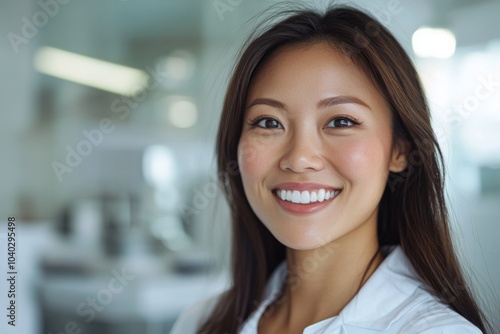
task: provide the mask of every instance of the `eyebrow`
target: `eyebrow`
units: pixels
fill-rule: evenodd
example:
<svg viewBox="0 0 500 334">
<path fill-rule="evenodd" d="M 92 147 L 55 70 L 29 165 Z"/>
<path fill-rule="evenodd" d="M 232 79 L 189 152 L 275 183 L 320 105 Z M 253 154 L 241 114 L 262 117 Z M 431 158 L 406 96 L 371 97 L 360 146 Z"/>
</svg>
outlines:
<svg viewBox="0 0 500 334">
<path fill-rule="evenodd" d="M 278 109 L 287 110 L 287 109 L 286 105 L 276 100 L 269 98 L 258 98 L 254 100 L 253 101 L 253 102 L 248 105 L 247 108 L 248 109 L 256 105 L 267 105 Z"/>
<path fill-rule="evenodd" d="M 367 107 L 369 110 L 370 108 L 367 103 L 358 98 L 353 96 L 341 95 L 339 96 L 331 97 L 320 100 L 317 104 L 318 109 L 319 108 L 324 108 L 340 104 L 358 104 Z"/>
<path fill-rule="evenodd" d="M 360 99 L 353 96 L 342 95 L 338 96 L 330 97 L 320 100 L 317 104 L 318 109 L 330 107 L 335 105 L 344 104 L 358 104 L 367 107 L 369 110 L 370 108 L 368 105 Z M 279 101 L 269 98 L 257 98 L 250 103 L 247 108 L 248 109 L 256 105 L 267 105 L 279 109 L 287 111 L 287 106 L 283 103 Z"/>
</svg>

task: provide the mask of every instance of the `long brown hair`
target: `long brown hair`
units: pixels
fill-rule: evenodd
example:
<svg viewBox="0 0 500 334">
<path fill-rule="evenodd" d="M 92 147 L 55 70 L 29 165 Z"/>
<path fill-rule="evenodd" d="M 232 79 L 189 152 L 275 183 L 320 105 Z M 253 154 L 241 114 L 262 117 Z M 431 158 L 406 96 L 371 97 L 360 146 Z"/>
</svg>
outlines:
<svg viewBox="0 0 500 334">
<path fill-rule="evenodd" d="M 441 152 L 431 126 L 429 110 L 418 75 L 409 57 L 390 32 L 374 18 L 360 10 L 346 6 L 331 6 L 324 12 L 309 9 L 289 10 L 285 12 L 286 17 L 251 39 L 242 50 L 227 89 L 217 137 L 216 153 L 220 183 L 230 207 L 232 223 L 232 287 L 222 295 L 212 313 L 199 329 L 198 333 L 236 333 L 242 324 L 257 307 L 261 301 L 266 282 L 277 265 L 285 259 L 285 247 L 275 239 L 254 213 L 245 195 L 240 174 L 237 165 L 237 149 L 242 130 L 246 99 L 250 84 L 257 71 L 273 52 L 285 45 L 305 43 L 326 42 L 352 59 L 372 80 L 391 108 L 394 140 L 407 143 L 409 164 L 405 171 L 397 174 L 390 174 L 379 206 L 378 223 L 378 239 L 380 245 L 400 245 L 421 278 L 437 297 L 484 332 L 486 322 L 466 283 L 454 250 L 450 234 L 448 214 L 444 196 L 444 171 Z"/>
</svg>

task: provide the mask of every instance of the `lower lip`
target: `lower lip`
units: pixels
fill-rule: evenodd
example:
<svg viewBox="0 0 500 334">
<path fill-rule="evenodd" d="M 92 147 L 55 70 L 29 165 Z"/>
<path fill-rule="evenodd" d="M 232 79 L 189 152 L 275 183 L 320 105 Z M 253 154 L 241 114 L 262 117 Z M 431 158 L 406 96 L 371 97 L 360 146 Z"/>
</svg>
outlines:
<svg viewBox="0 0 500 334">
<path fill-rule="evenodd" d="M 322 202 L 315 202 L 307 204 L 303 204 L 293 203 L 288 201 L 284 201 L 273 191 L 274 196 L 281 208 L 290 213 L 297 215 L 306 215 L 315 213 L 323 209 L 334 201 L 338 195 L 332 199 L 326 200 Z"/>
</svg>

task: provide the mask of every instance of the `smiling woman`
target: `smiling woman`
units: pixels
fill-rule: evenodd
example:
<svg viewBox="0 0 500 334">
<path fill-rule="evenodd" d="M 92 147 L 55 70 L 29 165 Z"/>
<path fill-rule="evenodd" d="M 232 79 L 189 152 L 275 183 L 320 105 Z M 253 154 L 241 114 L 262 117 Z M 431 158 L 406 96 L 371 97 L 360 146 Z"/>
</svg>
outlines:
<svg viewBox="0 0 500 334">
<path fill-rule="evenodd" d="M 452 244 L 443 192 L 441 154 L 431 127 L 429 112 L 417 74 L 408 56 L 390 33 L 369 15 L 349 7 L 332 7 L 324 13 L 307 10 L 293 12 L 255 38 L 244 48 L 228 88 L 218 134 L 218 161 L 220 180 L 232 211 L 233 234 L 232 267 L 233 285 L 226 293 L 195 305 L 178 319 L 172 333 L 417 333 L 480 333 L 486 331 L 486 323 L 463 277 Z M 229 173 L 224 169 L 233 161 L 238 162 L 239 173 Z"/>
<path fill-rule="evenodd" d="M 368 245 L 371 240 L 371 249 L 361 251 L 370 257 L 378 248 L 376 234 L 378 204 L 383 193 L 389 172 L 400 172 L 406 167 L 405 156 L 399 146 L 392 143 L 391 113 L 388 105 L 369 79 L 353 62 L 323 41 L 276 50 L 257 73 L 250 87 L 248 95 L 249 106 L 247 110 L 238 149 L 238 163 L 246 196 L 254 212 L 260 220 L 280 242 L 288 247 L 290 251 L 315 249 L 331 241 L 341 245 L 341 237 L 356 229 L 362 237 L 349 253 L 360 251 L 358 244 Z M 322 195 L 325 191 L 325 201 L 310 203 L 310 198 Z M 258 152 L 257 156 L 246 154 L 248 150 Z M 284 200 L 277 193 L 283 194 L 283 190 L 287 191 Z M 299 252 L 305 256 L 308 252 Z"/>
</svg>

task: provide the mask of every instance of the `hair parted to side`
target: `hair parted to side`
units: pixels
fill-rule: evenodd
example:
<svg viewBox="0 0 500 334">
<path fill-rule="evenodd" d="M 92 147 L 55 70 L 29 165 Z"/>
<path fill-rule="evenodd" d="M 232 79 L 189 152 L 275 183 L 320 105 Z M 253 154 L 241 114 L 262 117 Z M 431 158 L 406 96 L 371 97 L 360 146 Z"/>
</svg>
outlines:
<svg viewBox="0 0 500 334">
<path fill-rule="evenodd" d="M 484 332 L 486 332 L 486 321 L 471 293 L 465 280 L 455 253 L 450 235 L 448 214 L 444 194 L 444 171 L 441 152 L 431 126 L 429 110 L 418 75 L 410 59 L 393 35 L 374 18 L 360 10 L 347 6 L 332 6 L 323 12 L 311 9 L 294 9 L 283 12 L 286 17 L 251 39 L 242 50 L 227 89 L 218 131 L 216 148 L 219 180 L 231 210 L 232 228 L 232 287 L 219 299 L 218 304 L 198 332 L 205 334 L 237 333 L 239 328 L 260 303 L 267 280 L 277 265 L 285 259 L 285 247 L 277 241 L 253 212 L 245 195 L 240 174 L 227 172 L 228 167 L 237 161 L 237 150 L 244 120 L 245 104 L 249 87 L 256 73 L 274 51 L 285 45 L 326 42 L 349 58 L 364 71 L 385 98 L 391 108 L 393 136 L 396 143 L 404 143 L 408 148 L 409 164 L 405 171 L 397 174 L 390 173 L 379 207 L 378 224 L 378 239 L 380 245 L 400 245 L 421 278 L 436 296 Z"/>
</svg>

